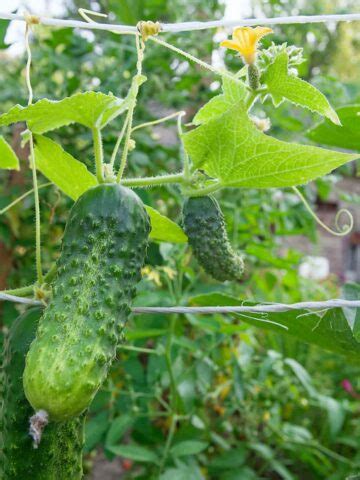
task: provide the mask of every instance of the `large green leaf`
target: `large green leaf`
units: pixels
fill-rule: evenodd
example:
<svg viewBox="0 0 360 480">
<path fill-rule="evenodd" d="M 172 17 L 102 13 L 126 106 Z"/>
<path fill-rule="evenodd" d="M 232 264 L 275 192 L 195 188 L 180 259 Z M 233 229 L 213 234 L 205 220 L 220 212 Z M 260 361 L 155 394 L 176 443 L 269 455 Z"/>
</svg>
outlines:
<svg viewBox="0 0 360 480">
<path fill-rule="evenodd" d="M 40 135 L 34 135 L 35 149 L 35 156 L 37 169 L 71 198 L 75 200 L 88 189 L 97 184 L 97 178 L 91 173 L 90 173 L 84 164 L 65 151 L 59 144 L 44 136 Z M 156 210 L 149 206 L 145 206 L 150 217 L 152 228 L 150 236 L 153 240 L 174 243 L 187 243 L 187 238 L 184 232 L 177 224 L 161 214 Z"/>
<path fill-rule="evenodd" d="M 155 240 L 160 241 L 175 243 L 187 243 L 187 237 L 181 227 L 171 220 L 165 216 L 160 214 L 158 211 L 151 207 L 146 205 L 145 207 L 150 217 L 152 228 L 151 234 L 151 238 Z"/>
<path fill-rule="evenodd" d="M 102 128 L 112 119 L 123 112 L 127 107 L 127 102 L 110 94 L 108 95 L 98 92 L 90 92 L 78 93 L 70 97 L 67 97 L 59 101 L 53 101 L 46 99 L 40 100 L 34 104 L 26 107 L 16 105 L 7 112 L 0 116 L 0 126 L 3 126 L 22 121 L 26 121 L 30 130 L 34 133 L 41 134 L 72 123 L 79 123 L 87 127 L 92 128 L 96 127 Z"/>
<path fill-rule="evenodd" d="M 96 177 L 87 170 L 86 166 L 64 150 L 60 145 L 48 138 L 40 135 L 34 135 L 36 167 L 39 171 L 62 190 L 66 195 L 75 200 L 88 189 L 96 185 L 97 183 Z"/>
<path fill-rule="evenodd" d="M 289 73 L 288 68 L 289 59 L 286 50 L 277 56 L 272 64 L 268 68 L 262 78 L 262 81 L 266 84 L 275 106 L 279 105 L 285 98 L 295 104 L 320 114 L 328 118 L 334 123 L 338 125 L 340 124 L 338 116 L 324 95 L 312 85 L 293 74 Z"/>
<path fill-rule="evenodd" d="M 17 156 L 11 147 L 1 135 L 0 138 L 0 168 L 3 169 L 12 169 L 19 170 L 19 161 Z"/>
<path fill-rule="evenodd" d="M 360 151 L 360 104 L 355 105 L 350 105 L 341 107 L 337 109 L 337 113 L 340 119 L 342 126 L 335 125 L 326 119 L 310 130 L 307 134 L 308 137 L 315 142 L 326 145 L 334 146 L 350 150 Z"/>
<path fill-rule="evenodd" d="M 330 309 L 323 315 L 312 313 L 306 310 L 297 310 L 278 313 L 267 313 L 266 316 L 260 313 L 230 314 L 242 321 L 258 327 L 274 331 L 283 334 L 288 334 L 308 343 L 316 345 L 326 350 L 341 354 L 347 357 L 349 360 L 358 362 L 360 357 L 360 344 L 355 339 L 352 331 L 344 314 L 342 309 L 339 308 Z M 218 293 L 213 293 L 193 297 L 190 301 L 191 305 L 206 306 L 222 306 L 255 305 L 253 302 L 245 302 L 234 297 Z M 224 323 L 220 323 L 219 327 L 220 331 L 235 333 L 236 329 L 231 329 L 231 325 Z M 287 331 L 282 327 L 287 327 Z"/>
<path fill-rule="evenodd" d="M 217 117 L 189 132 L 183 136 L 185 147 L 197 168 L 202 168 L 209 176 L 219 179 L 224 186 L 233 187 L 248 187 L 259 188 L 286 187 L 303 184 L 320 176 L 327 174 L 337 167 L 357 158 L 357 154 L 347 154 L 311 146 L 307 146 L 280 141 L 259 131 L 248 117 L 246 110 L 240 102 Z"/>
</svg>

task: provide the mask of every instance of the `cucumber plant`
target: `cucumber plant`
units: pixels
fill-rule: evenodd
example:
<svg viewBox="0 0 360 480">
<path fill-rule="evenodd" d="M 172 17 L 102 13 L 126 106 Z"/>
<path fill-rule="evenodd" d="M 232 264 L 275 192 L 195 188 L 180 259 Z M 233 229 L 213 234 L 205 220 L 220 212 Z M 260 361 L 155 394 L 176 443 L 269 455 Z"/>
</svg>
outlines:
<svg viewBox="0 0 360 480">
<path fill-rule="evenodd" d="M 273 48 L 257 64 L 257 43 L 271 29 L 242 27 L 234 30 L 233 40 L 224 42 L 223 46 L 239 51 L 246 66 L 236 74 L 226 71 L 221 72 L 166 42 L 149 35 L 146 41 L 157 43 L 204 66 L 222 79 L 223 92 L 210 100 L 195 116 L 192 123 L 196 127 L 183 135 L 179 120 L 179 130 L 184 148 L 183 171 L 160 176 L 140 178 L 124 178 L 129 154 L 137 145 L 132 137 L 135 130 L 161 121 L 162 119 L 133 127 L 133 121 L 139 90 L 147 78 L 141 72 L 146 40 L 136 33 L 137 69 L 125 99 L 97 92 L 80 93 L 56 102 L 43 99 L 33 104 L 30 77 L 31 55 L 27 65 L 26 76 L 29 89 L 29 103 L 28 107 L 16 106 L 0 116 L 0 126 L 7 126 L 17 122 L 27 122 L 24 142 L 29 142 L 36 208 L 36 253 L 37 283 L 10 293 L 39 298 L 47 304 L 26 360 L 23 382 L 25 394 L 34 410 L 46 412 L 51 424 L 75 421 L 87 409 L 106 376 L 113 360 L 135 295 L 145 258 L 148 236 L 156 240 L 183 243 L 188 239 L 199 261 L 209 273 L 219 280 L 239 280 L 243 272 L 243 259 L 231 247 L 227 234 L 224 219 L 217 201 L 210 195 L 224 188 L 295 188 L 331 171 L 335 168 L 355 159 L 357 155 L 280 141 L 264 133 L 264 123 L 250 115 L 253 105 L 269 96 L 276 108 L 285 99 L 319 114 L 338 125 L 338 116 L 323 94 L 314 87 L 293 74 L 294 59 L 287 48 Z M 69 216 L 50 294 L 44 286 L 41 252 L 40 211 L 37 180 L 37 170 L 76 202 Z M 127 187 L 148 187 L 176 184 L 185 200 L 184 211 L 185 233 L 173 222 L 151 208 L 144 206 L 138 196 Z M 92 130 L 95 163 L 93 172 L 44 134 L 58 128 L 76 122 Z M 123 127 L 110 158 L 106 160 L 102 143 L 102 131 L 113 119 L 124 114 Z M 20 162 L 5 140 L 0 141 L 0 167 L 17 169 Z M 166 347 L 167 363 L 171 364 L 171 340 Z M 175 397 L 174 380 L 171 376 L 172 389 Z M 119 163 L 117 157 L 122 144 L 122 151 Z M 55 454 L 55 461 L 59 463 L 60 455 Z M 30 53 L 27 27 L 27 46 Z"/>
</svg>

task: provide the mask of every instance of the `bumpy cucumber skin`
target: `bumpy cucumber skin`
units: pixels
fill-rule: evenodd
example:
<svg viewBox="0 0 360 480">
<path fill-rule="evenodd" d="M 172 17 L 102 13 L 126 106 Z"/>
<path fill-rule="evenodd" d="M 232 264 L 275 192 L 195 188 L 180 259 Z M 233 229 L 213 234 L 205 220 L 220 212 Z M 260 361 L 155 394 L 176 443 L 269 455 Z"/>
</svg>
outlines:
<svg viewBox="0 0 360 480">
<path fill-rule="evenodd" d="M 37 325 L 43 310 L 35 308 L 27 311 L 14 322 L 4 346 L 3 354 L 1 427 L 2 435 L 2 451 L 0 455 L 1 475 L 2 480 L 18 480 L 22 479 L 41 480 L 80 480 L 82 476 L 82 450 L 84 438 L 84 416 L 67 422 L 53 423 L 47 426 L 43 434 L 42 440 L 38 448 L 34 450 L 29 433 L 29 419 L 34 411 L 24 395 L 22 378 L 25 362 L 25 357 L 31 342 L 35 336 Z"/>
<path fill-rule="evenodd" d="M 61 255 L 57 263 L 57 276 L 53 285 L 53 298 L 41 318 L 36 337 L 27 356 L 24 377 L 24 387 L 27 398 L 35 410 L 44 409 L 53 421 L 63 421 L 77 416 L 87 408 L 107 374 L 129 314 L 131 302 L 136 293 L 136 285 L 141 278 L 141 268 L 144 263 L 150 228 L 149 218 L 142 202 L 134 192 L 117 184 L 101 184 L 87 191 L 77 200 L 70 213 L 64 235 Z"/>
<path fill-rule="evenodd" d="M 243 274 L 244 266 L 242 256 L 235 252 L 232 248 L 228 238 L 224 217 L 217 201 L 212 196 L 204 196 L 200 197 L 191 197 L 186 200 L 183 207 L 183 225 L 195 257 L 207 273 L 217 280 L 221 281 L 232 280 L 240 280 Z"/>
</svg>

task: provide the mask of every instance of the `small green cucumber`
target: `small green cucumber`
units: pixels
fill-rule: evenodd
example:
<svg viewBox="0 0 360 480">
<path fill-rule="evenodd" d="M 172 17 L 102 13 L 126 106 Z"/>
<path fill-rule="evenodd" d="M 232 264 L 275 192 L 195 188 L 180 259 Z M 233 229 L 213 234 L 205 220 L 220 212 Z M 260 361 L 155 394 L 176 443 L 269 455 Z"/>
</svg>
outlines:
<svg viewBox="0 0 360 480">
<path fill-rule="evenodd" d="M 244 268 L 243 257 L 233 250 L 228 237 L 224 217 L 217 201 L 211 196 L 202 196 L 198 197 L 191 197 L 186 200 L 183 207 L 183 225 L 195 257 L 209 275 L 220 281 L 233 280 L 240 280 L 243 274 Z"/>
<path fill-rule="evenodd" d="M 132 300 L 136 293 L 136 285 L 141 278 L 141 269 L 144 263 L 150 228 L 149 217 L 139 197 L 131 190 L 116 184 L 101 184 L 86 191 L 73 206 L 65 229 L 61 254 L 57 263 L 57 275 L 53 284 L 53 296 L 40 321 L 36 337 L 27 356 L 24 374 L 24 387 L 27 398 L 35 410 L 44 410 L 48 413 L 50 421 L 63 421 L 77 416 L 88 407 L 107 374 L 128 317 Z"/>
<path fill-rule="evenodd" d="M 55 423 L 50 424 L 43 433 L 42 440 L 37 449 L 33 447 L 31 438 L 29 434 L 29 419 L 33 411 L 24 394 L 22 378 L 25 364 L 25 357 L 31 342 L 35 336 L 37 326 L 42 312 L 41 308 L 34 308 L 27 311 L 13 323 L 3 349 L 2 389 L 1 427 L 2 439 L 2 450 L 0 456 L 0 463 L 1 479 L 6 480 L 78 480 L 82 478 L 82 457 L 84 416 L 67 422 Z"/>
</svg>

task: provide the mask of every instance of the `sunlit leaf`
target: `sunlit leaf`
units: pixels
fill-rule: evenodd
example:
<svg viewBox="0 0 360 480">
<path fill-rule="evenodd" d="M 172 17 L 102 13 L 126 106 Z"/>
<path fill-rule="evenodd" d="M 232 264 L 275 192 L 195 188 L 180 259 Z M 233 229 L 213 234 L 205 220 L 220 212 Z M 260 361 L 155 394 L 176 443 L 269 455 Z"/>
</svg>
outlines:
<svg viewBox="0 0 360 480">
<path fill-rule="evenodd" d="M 27 122 L 29 129 L 34 133 L 41 134 L 72 123 L 78 123 L 90 128 L 98 127 L 102 128 L 112 119 L 123 112 L 127 107 L 127 102 L 110 94 L 107 95 L 100 92 L 87 91 L 87 92 L 74 94 L 59 101 L 53 101 L 46 99 L 40 100 L 32 105 L 24 107 L 20 105 L 16 105 L 7 112 L 0 116 L 0 126 L 4 126 L 19 122 Z"/>
<path fill-rule="evenodd" d="M 311 84 L 297 77 L 297 76 L 288 72 L 288 56 L 285 50 L 277 56 L 274 61 L 267 69 L 261 80 L 266 84 L 275 106 L 279 105 L 284 98 L 295 104 L 320 114 L 330 119 L 336 125 L 340 124 L 339 118 L 325 96 Z"/>
<path fill-rule="evenodd" d="M 357 158 L 357 154 L 347 154 L 315 147 L 280 141 L 259 131 L 248 117 L 246 110 L 241 102 L 224 113 L 191 131 L 183 136 L 185 147 L 195 166 L 204 170 L 209 176 L 219 179 L 224 186 L 261 188 L 286 187 L 304 184 L 318 177 L 326 174 L 338 167 Z"/>
</svg>

